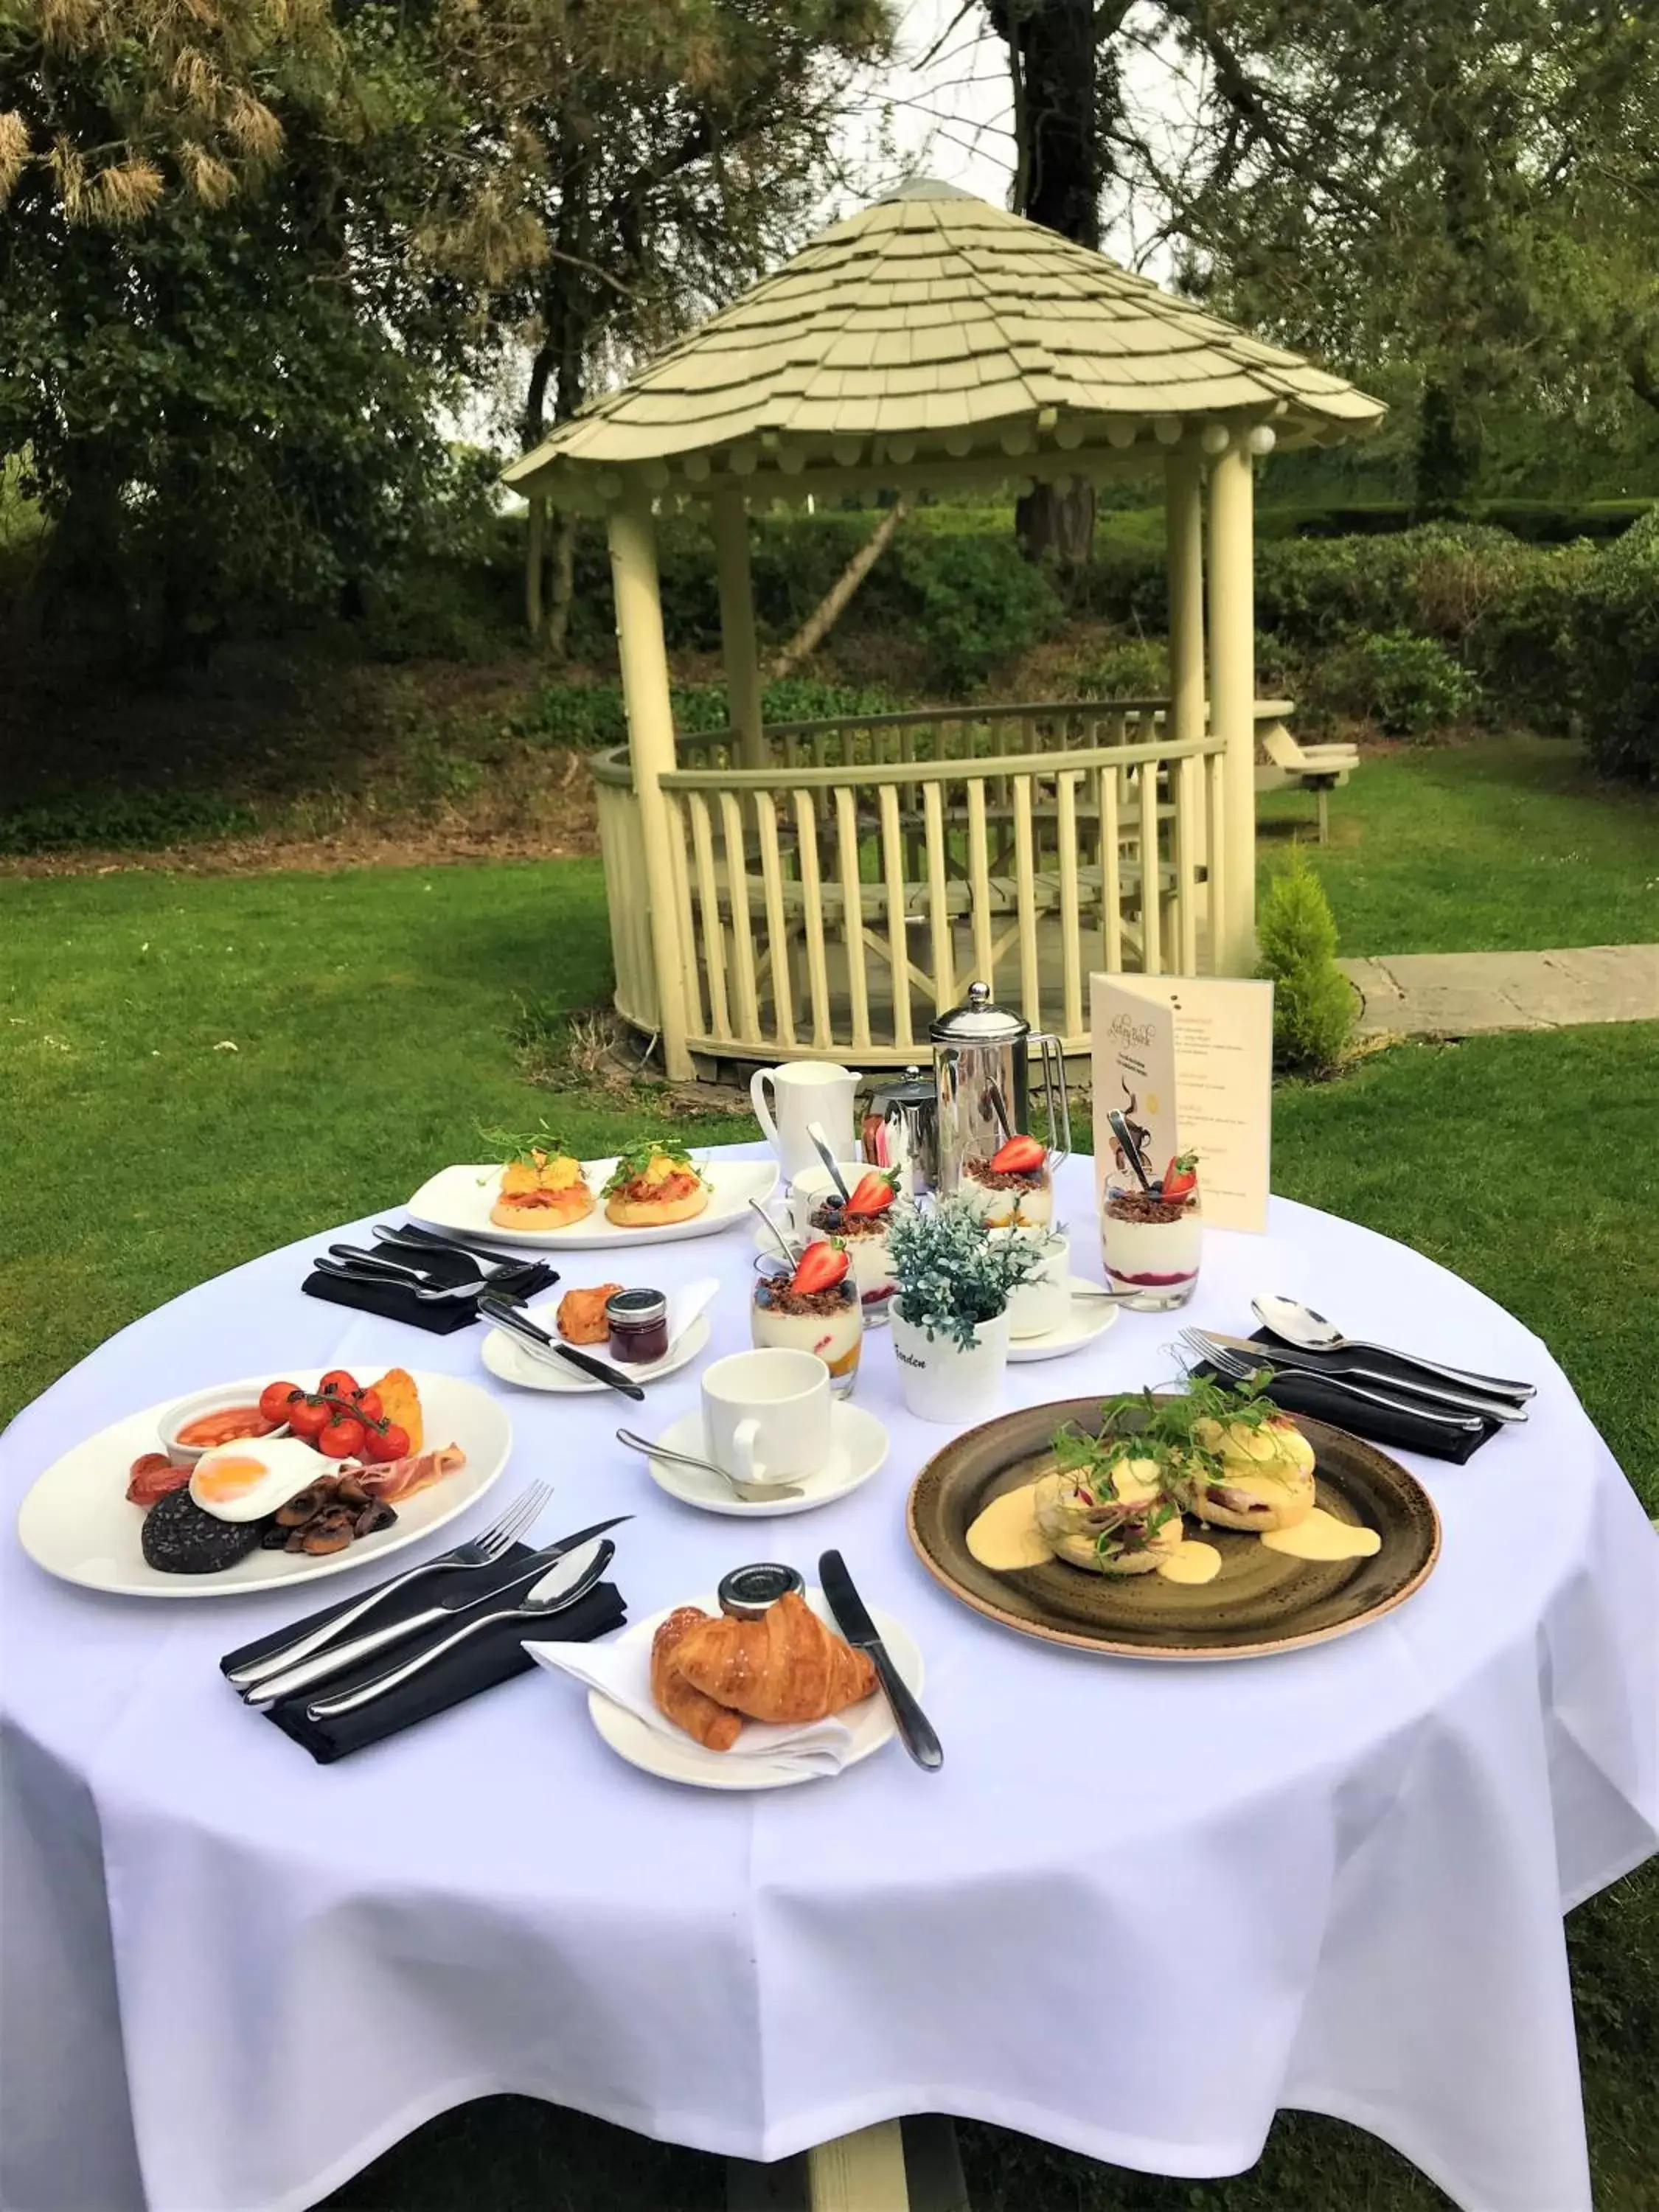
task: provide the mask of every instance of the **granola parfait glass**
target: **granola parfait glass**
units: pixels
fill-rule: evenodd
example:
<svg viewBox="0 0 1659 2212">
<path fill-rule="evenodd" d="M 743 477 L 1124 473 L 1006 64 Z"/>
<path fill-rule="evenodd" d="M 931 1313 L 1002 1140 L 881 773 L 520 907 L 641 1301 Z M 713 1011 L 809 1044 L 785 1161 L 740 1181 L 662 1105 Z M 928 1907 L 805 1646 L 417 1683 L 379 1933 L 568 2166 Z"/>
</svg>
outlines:
<svg viewBox="0 0 1659 2212">
<path fill-rule="evenodd" d="M 1134 1310 L 1165 1311 L 1183 1306 L 1193 1295 L 1199 1277 L 1202 1232 L 1199 1192 L 1195 1187 L 1177 1196 L 1149 1195 L 1130 1173 L 1109 1172 L 1103 1194 L 1101 1220 L 1102 1255 L 1109 1286 Z"/>
<path fill-rule="evenodd" d="M 840 1400 L 851 1395 L 861 1353 L 864 1322 L 858 1283 L 850 1268 L 841 1280 L 824 1289 L 799 1292 L 793 1288 L 790 1270 L 778 1259 L 764 1254 L 757 1257 L 750 1310 L 752 1342 L 757 1347 L 778 1346 L 808 1351 L 821 1358 L 829 1368 L 832 1395 Z"/>
</svg>

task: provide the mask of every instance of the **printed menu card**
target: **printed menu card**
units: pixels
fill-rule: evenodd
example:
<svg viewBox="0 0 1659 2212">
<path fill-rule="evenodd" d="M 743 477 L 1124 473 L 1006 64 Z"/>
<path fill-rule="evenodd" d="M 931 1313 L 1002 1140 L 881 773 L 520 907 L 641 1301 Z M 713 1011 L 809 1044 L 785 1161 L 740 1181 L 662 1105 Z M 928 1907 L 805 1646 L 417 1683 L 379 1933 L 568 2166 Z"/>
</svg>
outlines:
<svg viewBox="0 0 1659 2212">
<path fill-rule="evenodd" d="M 1158 1176 L 1178 1150 L 1197 1152 L 1203 1218 L 1215 1226 L 1261 1233 L 1266 1224 L 1270 1168 L 1273 984 L 1258 979 L 1097 975 L 1091 977 L 1094 1116 L 1097 1189 L 1119 1149 L 1106 1122 L 1109 1109 L 1122 1111 Z"/>
</svg>

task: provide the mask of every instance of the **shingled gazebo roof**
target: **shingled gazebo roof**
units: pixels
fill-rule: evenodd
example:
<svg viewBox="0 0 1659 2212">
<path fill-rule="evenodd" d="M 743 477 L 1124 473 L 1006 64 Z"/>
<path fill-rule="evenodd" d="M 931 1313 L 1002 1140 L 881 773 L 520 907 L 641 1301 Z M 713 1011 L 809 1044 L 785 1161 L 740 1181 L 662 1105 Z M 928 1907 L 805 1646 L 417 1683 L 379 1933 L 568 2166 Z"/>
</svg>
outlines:
<svg viewBox="0 0 1659 2212">
<path fill-rule="evenodd" d="M 755 492 L 781 474 L 798 491 L 832 476 L 916 477 L 979 454 L 1029 472 L 1046 453 L 1068 471 L 1136 465 L 1130 448 L 1150 432 L 1170 443 L 1188 417 L 1239 427 L 1270 422 L 1281 446 L 1321 442 L 1371 427 L 1384 413 L 1382 404 L 1297 356 L 1257 341 L 1093 252 L 945 185 L 921 179 L 819 234 L 782 267 L 664 351 L 621 387 L 596 399 L 505 471 L 512 488 L 584 503 L 617 468 L 644 464 L 653 483 L 707 493 L 730 471 Z"/>
</svg>

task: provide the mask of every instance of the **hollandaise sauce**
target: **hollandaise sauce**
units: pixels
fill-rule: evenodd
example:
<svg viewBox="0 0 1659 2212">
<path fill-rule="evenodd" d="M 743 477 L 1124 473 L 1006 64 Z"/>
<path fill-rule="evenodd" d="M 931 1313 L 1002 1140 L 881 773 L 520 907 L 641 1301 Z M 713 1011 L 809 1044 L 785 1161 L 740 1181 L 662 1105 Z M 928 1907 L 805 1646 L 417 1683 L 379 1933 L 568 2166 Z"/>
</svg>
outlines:
<svg viewBox="0 0 1659 2212">
<path fill-rule="evenodd" d="M 1381 1547 L 1381 1536 L 1376 1530 L 1344 1522 L 1317 1506 L 1309 1515 L 1291 1527 L 1263 1531 L 1258 1539 L 1265 1547 L 1300 1559 L 1316 1561 L 1334 1561 L 1374 1555 Z"/>
</svg>

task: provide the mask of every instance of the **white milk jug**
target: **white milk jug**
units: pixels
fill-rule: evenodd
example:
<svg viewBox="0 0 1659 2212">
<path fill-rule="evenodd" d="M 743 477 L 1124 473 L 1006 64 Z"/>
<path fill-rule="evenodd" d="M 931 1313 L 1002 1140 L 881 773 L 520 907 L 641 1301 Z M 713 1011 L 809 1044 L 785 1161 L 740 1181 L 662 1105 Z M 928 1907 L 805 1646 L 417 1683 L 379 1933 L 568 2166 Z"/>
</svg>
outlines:
<svg viewBox="0 0 1659 2212">
<path fill-rule="evenodd" d="M 808 1130 L 816 1122 L 822 1129 L 832 1158 L 840 1161 L 858 1158 L 852 1109 L 858 1076 L 839 1065 L 804 1060 L 758 1070 L 751 1079 L 750 1095 L 754 1113 L 778 1158 L 786 1181 L 820 1162 Z"/>
</svg>

